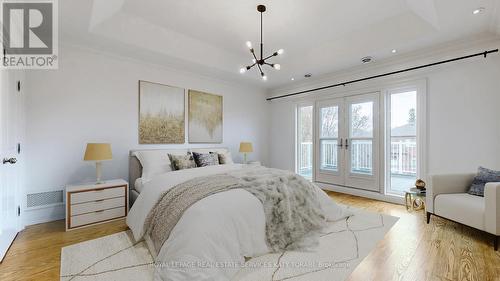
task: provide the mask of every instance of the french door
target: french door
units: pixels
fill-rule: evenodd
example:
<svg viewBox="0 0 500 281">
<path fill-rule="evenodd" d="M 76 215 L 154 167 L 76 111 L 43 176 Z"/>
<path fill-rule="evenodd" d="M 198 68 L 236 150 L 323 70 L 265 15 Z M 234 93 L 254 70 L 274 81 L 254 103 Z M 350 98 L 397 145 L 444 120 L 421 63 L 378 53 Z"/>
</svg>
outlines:
<svg viewBox="0 0 500 281">
<path fill-rule="evenodd" d="M 317 164 L 316 175 L 316 181 L 349 187 L 376 191 L 380 191 L 379 149 L 380 145 L 379 120 L 379 93 L 370 93 L 361 95 L 325 100 L 317 102 L 316 119 L 317 128 L 316 133 L 316 158 Z"/>
</svg>

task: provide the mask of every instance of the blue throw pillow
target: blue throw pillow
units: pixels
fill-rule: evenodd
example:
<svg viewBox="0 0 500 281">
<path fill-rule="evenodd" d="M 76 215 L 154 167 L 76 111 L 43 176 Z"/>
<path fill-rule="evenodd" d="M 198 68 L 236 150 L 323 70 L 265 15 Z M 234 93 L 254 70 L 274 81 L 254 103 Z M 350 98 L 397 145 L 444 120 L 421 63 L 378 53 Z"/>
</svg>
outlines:
<svg viewBox="0 0 500 281">
<path fill-rule="evenodd" d="M 484 192 L 485 184 L 489 182 L 500 182 L 500 171 L 497 171 L 489 169 L 483 167 L 479 167 L 478 172 L 474 179 L 468 192 L 469 194 L 484 197 Z"/>
</svg>

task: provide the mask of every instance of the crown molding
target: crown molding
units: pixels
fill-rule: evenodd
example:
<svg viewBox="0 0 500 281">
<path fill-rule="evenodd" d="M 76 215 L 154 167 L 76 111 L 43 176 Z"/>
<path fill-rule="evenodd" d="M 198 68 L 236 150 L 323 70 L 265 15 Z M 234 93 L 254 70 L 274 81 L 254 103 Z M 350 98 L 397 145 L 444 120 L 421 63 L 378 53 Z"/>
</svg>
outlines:
<svg viewBox="0 0 500 281">
<path fill-rule="evenodd" d="M 193 78 L 230 87 L 242 87 L 248 89 L 257 91 L 266 94 L 266 88 L 250 82 L 246 83 L 245 82 L 226 79 L 221 79 L 220 77 L 213 75 L 208 75 L 201 72 L 195 72 L 190 70 L 177 67 L 174 67 L 164 63 L 155 63 L 149 60 L 144 60 L 137 58 L 128 56 L 118 53 L 114 53 L 105 49 L 96 47 L 92 47 L 86 44 L 77 43 L 70 40 L 66 40 L 62 41 L 59 41 L 60 53 L 62 49 L 68 48 L 115 59 L 122 61 L 127 61 L 133 63 L 160 69 L 167 71 L 179 73 L 183 75 L 193 77 Z M 65 58 L 60 54 L 58 58 L 63 59 Z"/>
</svg>

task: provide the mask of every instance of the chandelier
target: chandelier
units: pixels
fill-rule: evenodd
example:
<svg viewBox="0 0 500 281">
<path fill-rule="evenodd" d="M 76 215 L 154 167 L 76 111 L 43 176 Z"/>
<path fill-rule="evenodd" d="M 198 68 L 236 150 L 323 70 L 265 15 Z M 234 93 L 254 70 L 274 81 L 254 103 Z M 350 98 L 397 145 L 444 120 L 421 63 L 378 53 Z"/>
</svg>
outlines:
<svg viewBox="0 0 500 281">
<path fill-rule="evenodd" d="M 284 50 L 280 49 L 277 51 L 266 57 L 264 57 L 263 46 L 263 14 L 266 10 L 266 7 L 263 5 L 257 5 L 257 11 L 260 12 L 260 21 L 261 25 L 260 32 L 260 59 L 256 54 L 251 42 L 247 40 L 246 44 L 250 51 L 253 57 L 252 64 L 247 66 L 240 69 L 240 73 L 244 73 L 249 70 L 255 66 L 257 66 L 261 76 L 264 81 L 267 80 L 267 77 L 263 71 L 263 66 L 266 65 L 272 67 L 277 70 L 280 70 L 281 67 L 280 64 L 268 63 L 267 60 L 273 57 L 283 54 Z"/>
</svg>

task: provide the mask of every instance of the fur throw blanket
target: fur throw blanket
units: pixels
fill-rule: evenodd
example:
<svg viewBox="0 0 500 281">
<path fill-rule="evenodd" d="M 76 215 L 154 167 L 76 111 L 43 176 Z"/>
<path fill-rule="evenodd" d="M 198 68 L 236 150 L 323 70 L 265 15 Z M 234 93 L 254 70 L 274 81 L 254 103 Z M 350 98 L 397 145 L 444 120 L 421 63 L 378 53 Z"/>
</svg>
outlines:
<svg viewBox="0 0 500 281">
<path fill-rule="evenodd" d="M 164 192 L 149 214 L 145 222 L 146 233 L 157 255 L 184 212 L 192 205 L 202 199 L 213 194 L 236 188 L 243 188 L 252 194 L 261 201 L 266 218 L 266 237 L 269 248 L 275 252 L 283 250 L 294 250 L 308 248 L 318 243 L 318 231 L 325 226 L 326 220 L 323 211 L 320 206 L 313 184 L 292 172 L 256 166 L 217 175 L 194 178 L 178 185 Z"/>
</svg>

